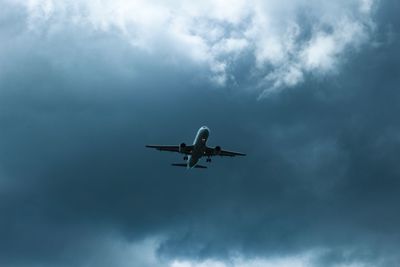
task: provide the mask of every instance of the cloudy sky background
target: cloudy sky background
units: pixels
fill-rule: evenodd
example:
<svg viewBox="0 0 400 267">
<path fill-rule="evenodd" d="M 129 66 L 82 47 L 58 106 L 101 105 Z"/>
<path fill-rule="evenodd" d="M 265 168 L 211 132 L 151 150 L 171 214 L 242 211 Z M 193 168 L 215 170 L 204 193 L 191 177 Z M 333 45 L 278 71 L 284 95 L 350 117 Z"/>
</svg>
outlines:
<svg viewBox="0 0 400 267">
<path fill-rule="evenodd" d="M 398 212 L 400 200 L 400 129 L 398 118 L 400 103 L 399 2 L 394 0 L 293 1 L 172 1 L 102 1 L 0 0 L 0 262 L 0 266 L 117 266 L 196 267 L 323 266 L 342 267 L 397 266 L 400 261 L 400 216 Z M 228 159 L 215 158 L 208 170 L 187 170 L 169 167 L 170 163 L 183 161 L 179 155 L 147 150 L 143 146 L 148 143 L 171 144 L 190 143 L 201 125 L 211 127 L 210 145 L 245 152 L 248 157 Z"/>
</svg>

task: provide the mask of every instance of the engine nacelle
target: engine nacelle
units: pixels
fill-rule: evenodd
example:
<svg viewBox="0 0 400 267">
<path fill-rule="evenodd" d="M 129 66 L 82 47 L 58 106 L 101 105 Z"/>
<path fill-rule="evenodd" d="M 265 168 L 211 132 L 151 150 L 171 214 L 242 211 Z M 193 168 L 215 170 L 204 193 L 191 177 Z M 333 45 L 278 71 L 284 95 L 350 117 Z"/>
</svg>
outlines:
<svg viewBox="0 0 400 267">
<path fill-rule="evenodd" d="M 180 153 L 184 153 L 185 152 L 186 144 L 185 143 L 181 143 L 179 146 L 179 151 Z"/>
<path fill-rule="evenodd" d="M 218 155 L 220 154 L 222 149 L 221 148 L 220 146 L 216 146 L 214 149 L 215 154 Z"/>
</svg>

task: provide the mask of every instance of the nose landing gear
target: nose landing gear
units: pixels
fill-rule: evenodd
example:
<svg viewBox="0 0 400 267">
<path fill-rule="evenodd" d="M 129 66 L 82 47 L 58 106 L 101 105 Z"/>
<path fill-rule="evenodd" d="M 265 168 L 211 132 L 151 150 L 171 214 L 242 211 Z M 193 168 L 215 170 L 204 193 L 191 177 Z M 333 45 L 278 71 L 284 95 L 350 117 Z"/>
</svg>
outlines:
<svg viewBox="0 0 400 267">
<path fill-rule="evenodd" d="M 206 162 L 211 162 L 211 158 L 208 158 L 207 157 Z"/>
<path fill-rule="evenodd" d="M 188 156 L 184 156 L 183 159 L 183 160 L 187 161 L 185 160 L 188 160 Z"/>
</svg>

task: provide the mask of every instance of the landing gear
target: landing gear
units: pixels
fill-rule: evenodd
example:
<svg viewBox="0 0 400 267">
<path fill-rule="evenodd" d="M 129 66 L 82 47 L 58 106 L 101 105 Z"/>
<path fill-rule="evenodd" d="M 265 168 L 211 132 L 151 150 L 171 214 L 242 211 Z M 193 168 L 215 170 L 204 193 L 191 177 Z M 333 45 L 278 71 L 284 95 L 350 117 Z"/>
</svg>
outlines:
<svg viewBox="0 0 400 267">
<path fill-rule="evenodd" d="M 211 162 L 211 158 L 208 158 L 207 157 L 206 162 Z"/>
<path fill-rule="evenodd" d="M 184 156 L 183 159 L 183 160 L 187 161 L 185 160 L 188 160 L 188 156 Z"/>
</svg>

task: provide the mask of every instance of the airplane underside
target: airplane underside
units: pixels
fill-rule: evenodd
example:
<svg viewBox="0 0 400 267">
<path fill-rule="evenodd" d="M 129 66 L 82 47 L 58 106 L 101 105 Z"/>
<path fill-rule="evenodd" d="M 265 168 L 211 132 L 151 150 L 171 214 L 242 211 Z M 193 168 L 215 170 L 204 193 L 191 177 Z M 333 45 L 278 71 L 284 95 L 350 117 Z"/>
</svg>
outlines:
<svg viewBox="0 0 400 267">
<path fill-rule="evenodd" d="M 211 156 L 227 156 L 231 157 L 238 156 L 245 156 L 246 154 L 238 152 L 223 150 L 220 146 L 210 147 L 206 144 L 207 140 L 209 136 L 209 130 L 207 126 L 202 126 L 198 131 L 192 145 L 186 145 L 184 142 L 179 145 L 145 145 L 149 148 L 154 148 L 160 151 L 164 151 L 177 152 L 185 155 L 183 158 L 186 163 L 175 163 L 171 164 L 172 166 L 185 167 L 189 169 L 194 168 L 208 168 L 205 166 L 196 164 L 202 157 L 206 157 L 206 162 L 211 162 Z"/>
</svg>

